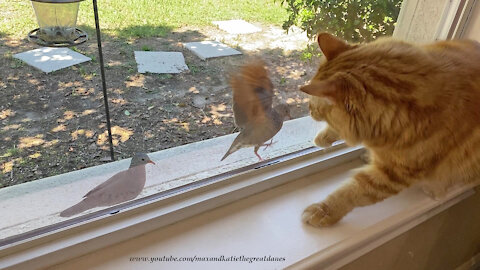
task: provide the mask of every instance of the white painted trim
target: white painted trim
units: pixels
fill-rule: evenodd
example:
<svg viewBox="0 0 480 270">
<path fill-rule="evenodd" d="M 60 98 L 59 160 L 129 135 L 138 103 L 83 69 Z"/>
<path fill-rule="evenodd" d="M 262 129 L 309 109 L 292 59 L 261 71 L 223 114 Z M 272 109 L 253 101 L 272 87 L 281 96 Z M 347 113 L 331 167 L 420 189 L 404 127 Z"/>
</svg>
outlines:
<svg viewBox="0 0 480 270">
<path fill-rule="evenodd" d="M 364 151 L 362 147 L 347 148 L 340 146 L 334 147 L 327 153 L 312 153 L 260 170 L 241 175 L 166 198 L 130 209 L 112 216 L 102 217 L 59 230 L 21 243 L 15 243 L 0 250 L 0 268 L 8 267 L 35 268 L 46 267 L 120 242 L 198 214 L 283 184 L 313 173 L 318 172 L 348 161 L 358 158 Z"/>
<path fill-rule="evenodd" d="M 463 9 L 457 12 L 458 16 L 457 24 L 456 25 L 452 25 L 452 30 L 451 30 L 449 38 L 454 39 L 459 39 L 463 38 L 464 31 L 470 20 L 472 12 L 473 11 L 475 6 L 479 2 L 476 0 L 464 0 L 465 2 Z"/>
<path fill-rule="evenodd" d="M 448 0 L 445 6 L 434 37 L 435 40 L 446 40 L 450 31 L 452 27 L 454 27 L 453 23 L 456 16 L 461 3 L 461 0 Z"/>
<path fill-rule="evenodd" d="M 397 24 L 395 28 L 393 33 L 393 37 L 401 39 L 406 39 L 411 29 L 411 27 L 415 13 L 417 10 L 419 4 L 419 0 L 404 0 L 401 7 L 397 20 Z"/>
<path fill-rule="evenodd" d="M 476 0 L 448 0 L 444 1 L 436 0 L 404 0 L 397 20 L 397 26 L 394 31 L 393 36 L 399 39 L 408 40 L 415 42 L 426 42 L 438 40 L 443 40 L 453 38 L 459 38 L 467 19 L 473 5 Z M 436 6 L 437 5 L 443 5 L 443 10 L 438 18 L 431 18 L 435 21 L 438 20 L 437 26 L 427 26 L 422 23 L 420 24 L 415 20 L 423 20 L 425 15 L 424 9 L 430 7 Z M 417 40 L 412 38 L 417 35 L 411 35 L 417 32 L 420 33 L 425 33 L 426 37 L 422 40 Z M 457 32 L 457 29 L 460 29 L 457 34 L 452 34 L 453 31 Z M 427 32 L 432 32 L 431 37 Z"/>
<path fill-rule="evenodd" d="M 220 182 L 208 185 L 141 206 L 135 206 L 126 211 L 113 216 L 101 217 L 81 223 L 19 243 L 13 244 L 0 249 L 0 267 L 39 268 L 46 267 L 120 242 L 198 214 L 294 180 L 302 176 L 328 168 L 358 157 L 363 150 L 358 147 L 346 149 L 334 149 L 329 153 L 322 155 L 315 153 L 299 157 L 287 162 L 276 165 L 272 165 L 270 169 L 245 174 Z M 396 219 L 377 224 L 369 233 L 339 244 L 333 248 L 311 256 L 291 266 L 292 269 L 304 269 L 308 267 L 323 265 L 332 269 L 343 265 L 409 229 L 446 208 L 471 195 L 472 191 L 462 190 L 463 194 L 457 193 L 444 204 L 434 202 Z M 401 28 L 410 31 L 410 24 L 406 24 L 416 11 L 418 0 L 411 0 L 403 2 L 408 8 L 402 10 L 399 16 L 399 22 L 402 26 L 395 30 L 396 36 L 400 37 Z M 444 35 L 444 29 L 451 28 L 453 10 L 459 6 L 451 3 L 445 10 L 441 25 L 438 32 L 438 37 Z M 365 245 L 362 249 L 354 250 L 360 245 Z"/>
<path fill-rule="evenodd" d="M 365 254 L 418 225 L 446 209 L 475 194 L 471 186 L 465 186 L 450 193 L 447 198 L 441 201 L 437 201 L 431 200 L 428 204 L 420 205 L 413 209 L 407 209 L 401 214 L 397 215 L 392 218 L 376 224 L 360 234 L 345 241 L 341 242 L 326 250 L 322 250 L 292 265 L 288 269 L 294 270 L 297 269 L 319 269 L 326 270 L 337 269 L 342 267 Z"/>
</svg>

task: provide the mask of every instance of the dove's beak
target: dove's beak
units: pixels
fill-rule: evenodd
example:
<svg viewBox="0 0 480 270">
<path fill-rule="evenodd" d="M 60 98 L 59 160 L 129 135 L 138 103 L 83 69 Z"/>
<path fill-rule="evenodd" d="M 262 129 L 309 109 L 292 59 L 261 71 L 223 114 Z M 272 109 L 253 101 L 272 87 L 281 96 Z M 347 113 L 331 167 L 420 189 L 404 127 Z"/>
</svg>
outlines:
<svg viewBox="0 0 480 270">
<path fill-rule="evenodd" d="M 156 165 L 155 162 L 154 162 L 150 160 L 146 163 L 152 163 L 150 164 Z"/>
</svg>

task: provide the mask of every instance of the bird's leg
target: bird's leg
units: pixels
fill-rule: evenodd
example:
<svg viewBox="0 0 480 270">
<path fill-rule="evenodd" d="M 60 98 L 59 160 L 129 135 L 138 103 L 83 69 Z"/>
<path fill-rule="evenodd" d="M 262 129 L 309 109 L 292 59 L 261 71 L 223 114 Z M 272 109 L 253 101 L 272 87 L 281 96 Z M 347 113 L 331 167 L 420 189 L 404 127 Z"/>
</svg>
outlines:
<svg viewBox="0 0 480 270">
<path fill-rule="evenodd" d="M 255 155 L 259 158 L 259 161 L 263 161 L 263 160 L 259 154 L 256 152 L 259 150 L 260 146 L 256 146 L 254 147 L 254 151 Z"/>
<path fill-rule="evenodd" d="M 273 137 L 270 142 L 266 144 L 261 145 L 266 147 L 263 149 L 264 151 L 270 146 L 276 143 L 277 142 L 273 142 Z"/>
</svg>

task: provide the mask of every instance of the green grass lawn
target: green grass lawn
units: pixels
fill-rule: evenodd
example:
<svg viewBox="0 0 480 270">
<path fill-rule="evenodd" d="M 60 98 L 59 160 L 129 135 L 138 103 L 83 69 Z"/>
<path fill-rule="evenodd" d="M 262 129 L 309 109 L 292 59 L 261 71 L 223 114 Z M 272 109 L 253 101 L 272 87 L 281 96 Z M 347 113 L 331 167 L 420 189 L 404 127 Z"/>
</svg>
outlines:
<svg viewBox="0 0 480 270">
<path fill-rule="evenodd" d="M 279 1 L 269 0 L 98 0 L 101 30 L 112 36 L 125 38 L 138 37 L 161 36 L 174 29 L 183 26 L 201 26 L 208 25 L 215 20 L 242 19 L 252 22 L 266 23 L 280 26 L 287 17 L 286 11 L 280 6 Z M 30 1 L 26 0 L 21 1 L 15 0 L 0 0 L 0 36 L 10 36 L 16 38 L 22 38 L 31 30 L 37 27 L 35 16 Z M 80 9 L 78 17 L 78 25 L 86 28 L 91 32 L 94 27 L 94 21 L 93 10 L 91 1 L 80 2 Z"/>
</svg>

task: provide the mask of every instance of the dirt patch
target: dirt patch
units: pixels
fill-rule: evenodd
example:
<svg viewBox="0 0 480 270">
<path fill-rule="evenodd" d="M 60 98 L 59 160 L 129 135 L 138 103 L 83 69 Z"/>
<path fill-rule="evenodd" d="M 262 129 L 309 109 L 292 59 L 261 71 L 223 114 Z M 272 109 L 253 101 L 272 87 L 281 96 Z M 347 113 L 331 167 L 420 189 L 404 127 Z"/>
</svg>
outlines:
<svg viewBox="0 0 480 270">
<path fill-rule="evenodd" d="M 234 129 L 231 107 L 231 92 L 226 77 L 249 57 L 262 58 L 268 66 L 272 81 L 277 91 L 277 102 L 285 102 L 291 105 L 293 118 L 304 116 L 308 113 L 307 96 L 298 91 L 298 86 L 303 84 L 314 75 L 318 62 L 300 60 L 306 44 L 306 37 L 297 31 L 286 36 L 284 31 L 277 27 L 257 25 L 262 28 L 262 32 L 246 35 L 230 35 L 213 27 L 198 29 L 186 28 L 178 29 L 164 37 L 123 40 L 105 36 L 103 49 L 106 68 L 106 76 L 115 149 L 117 159 L 130 157 L 136 152 L 151 152 L 232 133 Z M 13 58 L 13 54 L 38 47 L 23 40 L 14 40 L 7 37 L 0 40 L 1 71 L 0 69 L 0 186 L 8 186 L 100 164 L 108 160 L 109 153 L 96 42 L 93 38 L 74 49 L 92 58 L 92 61 L 48 74 L 39 71 Z M 134 50 L 171 51 L 182 51 L 190 70 L 180 74 L 138 74 L 133 54 Z M 182 47 L 182 42 L 216 40 L 227 44 L 241 51 L 244 55 L 219 58 L 203 61 Z"/>
</svg>

